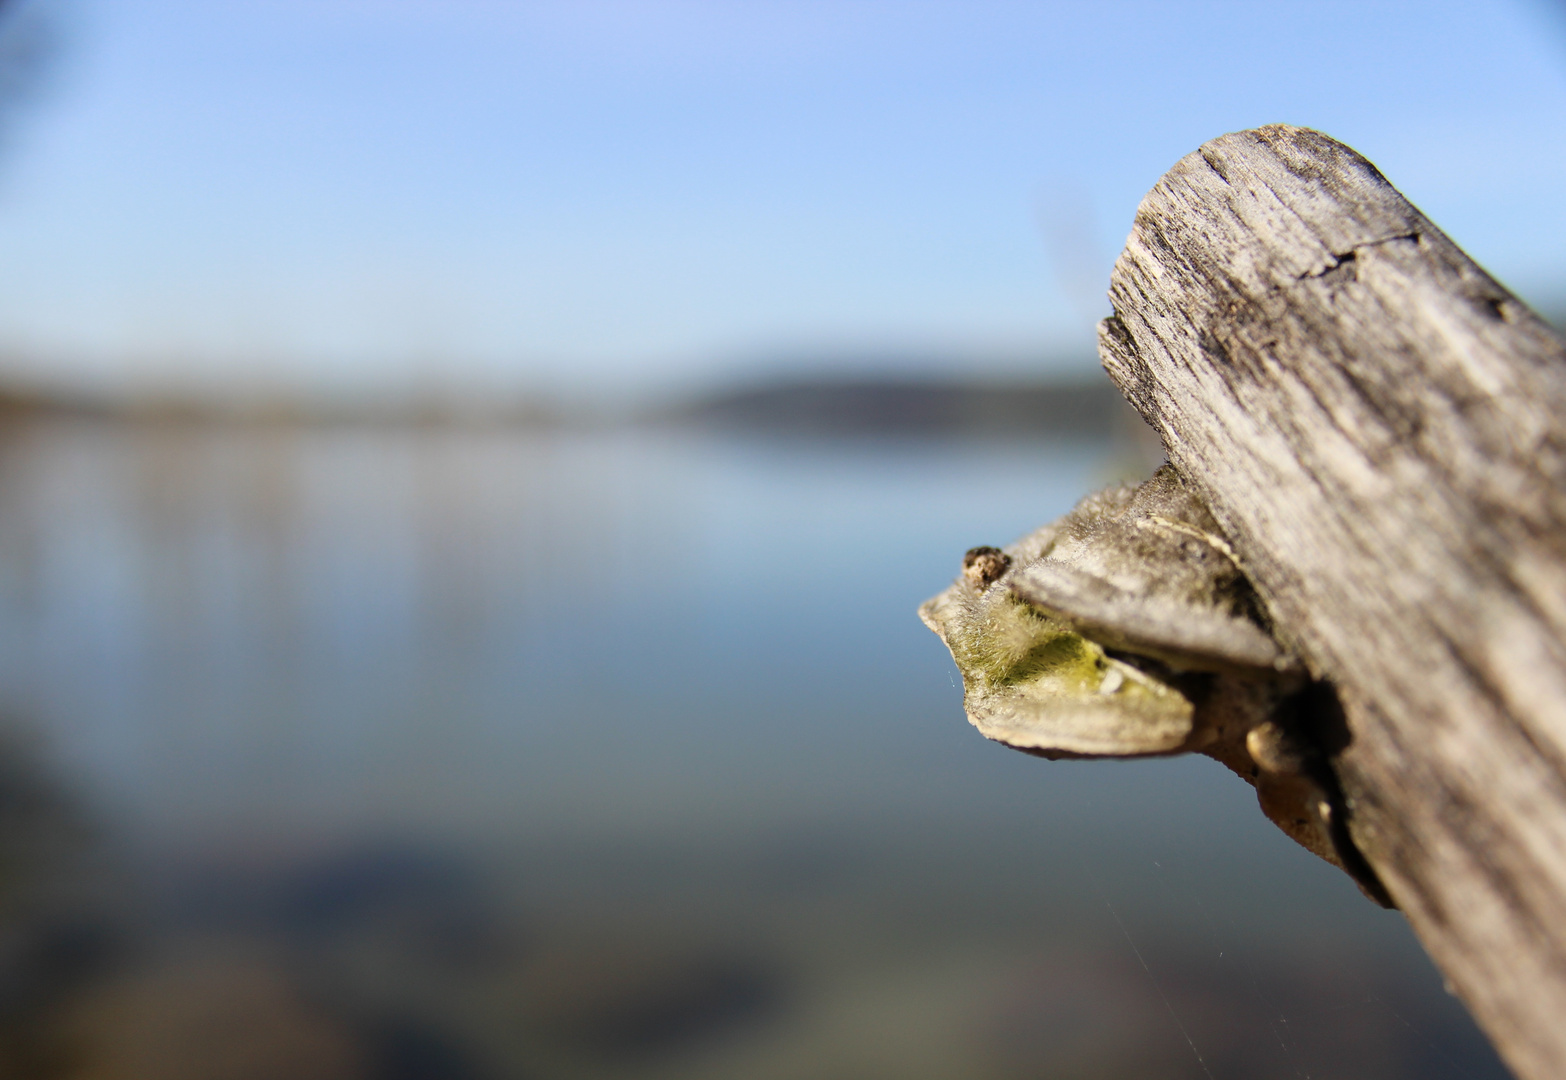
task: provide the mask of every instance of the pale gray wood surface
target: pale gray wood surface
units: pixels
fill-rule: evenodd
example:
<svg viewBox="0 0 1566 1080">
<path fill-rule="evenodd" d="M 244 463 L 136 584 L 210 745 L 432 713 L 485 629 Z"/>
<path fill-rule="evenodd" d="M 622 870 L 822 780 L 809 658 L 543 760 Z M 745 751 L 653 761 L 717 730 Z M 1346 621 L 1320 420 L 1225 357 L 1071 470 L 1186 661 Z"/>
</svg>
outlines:
<svg viewBox="0 0 1566 1080">
<path fill-rule="evenodd" d="M 1356 153 L 1315 131 L 1277 126 L 1217 138 L 1180 161 L 1144 200 L 1111 282 L 1115 316 L 1101 324 L 1100 347 L 1107 371 L 1163 439 L 1172 462 L 1205 499 L 1271 616 L 1279 641 L 1340 693 L 1350 739 L 1334 758 L 1355 839 L 1435 959 L 1516 1072 L 1529 1080 L 1566 1076 L 1566 343 L 1467 257 Z"/>
</svg>

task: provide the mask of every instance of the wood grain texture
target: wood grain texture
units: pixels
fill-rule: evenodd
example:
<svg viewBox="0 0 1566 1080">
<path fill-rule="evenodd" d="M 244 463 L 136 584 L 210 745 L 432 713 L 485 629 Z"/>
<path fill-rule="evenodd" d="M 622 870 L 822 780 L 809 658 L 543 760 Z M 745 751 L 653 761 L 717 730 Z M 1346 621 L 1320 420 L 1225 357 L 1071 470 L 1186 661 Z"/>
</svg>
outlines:
<svg viewBox="0 0 1566 1080">
<path fill-rule="evenodd" d="M 1350 738 L 1334 761 L 1351 816 L 1350 831 L 1431 953 L 1518 1075 L 1533 1080 L 1566 1076 L 1566 342 L 1466 256 L 1357 153 L 1317 132 L 1279 125 L 1217 138 L 1180 161 L 1143 201 L 1110 285 L 1115 315 L 1100 326 L 1100 352 L 1109 374 L 1163 439 L 1171 461 L 1206 501 L 1266 607 L 1280 642 L 1340 693 Z"/>
</svg>

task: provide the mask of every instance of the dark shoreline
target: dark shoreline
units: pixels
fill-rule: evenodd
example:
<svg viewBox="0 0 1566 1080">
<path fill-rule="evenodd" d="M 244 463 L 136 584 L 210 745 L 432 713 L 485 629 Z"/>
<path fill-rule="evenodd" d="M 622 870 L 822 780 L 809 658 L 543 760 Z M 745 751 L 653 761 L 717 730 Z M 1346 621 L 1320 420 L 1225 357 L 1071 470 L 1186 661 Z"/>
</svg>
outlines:
<svg viewBox="0 0 1566 1080">
<path fill-rule="evenodd" d="M 1100 373 L 1088 371 L 1049 379 L 971 380 L 949 377 L 896 377 L 792 378 L 715 389 L 660 406 L 618 410 L 568 407 L 523 397 L 487 402 L 428 398 L 379 402 L 341 402 L 298 399 L 231 399 L 169 396 L 119 399 L 106 396 L 0 391 L 0 423 L 59 418 L 174 426 L 247 425 L 290 427 L 359 426 L 418 428 L 599 428 L 609 426 L 663 427 L 808 437 L 997 434 L 1093 435 L 1115 431 L 1132 415 L 1117 389 Z"/>
</svg>

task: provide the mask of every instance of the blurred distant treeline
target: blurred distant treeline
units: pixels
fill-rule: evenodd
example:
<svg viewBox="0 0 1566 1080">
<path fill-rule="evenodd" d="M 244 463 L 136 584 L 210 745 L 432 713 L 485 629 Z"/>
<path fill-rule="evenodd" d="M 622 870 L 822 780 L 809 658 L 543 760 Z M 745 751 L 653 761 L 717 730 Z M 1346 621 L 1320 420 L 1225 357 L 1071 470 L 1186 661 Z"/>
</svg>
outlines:
<svg viewBox="0 0 1566 1080">
<path fill-rule="evenodd" d="M 0 420 L 68 415 L 105 420 L 168 423 L 244 422 L 286 424 L 327 424 L 576 426 L 614 424 L 741 431 L 754 434 L 813 436 L 934 436 L 972 434 L 1100 436 L 1117 432 L 1131 414 L 1119 391 L 1100 373 L 1088 371 L 1055 378 L 969 381 L 953 377 L 795 378 L 713 390 L 678 401 L 640 407 L 596 408 L 591 404 L 561 405 L 523 395 L 482 399 L 437 396 L 321 399 L 244 396 L 203 397 L 167 395 L 124 398 L 0 388 Z"/>
</svg>

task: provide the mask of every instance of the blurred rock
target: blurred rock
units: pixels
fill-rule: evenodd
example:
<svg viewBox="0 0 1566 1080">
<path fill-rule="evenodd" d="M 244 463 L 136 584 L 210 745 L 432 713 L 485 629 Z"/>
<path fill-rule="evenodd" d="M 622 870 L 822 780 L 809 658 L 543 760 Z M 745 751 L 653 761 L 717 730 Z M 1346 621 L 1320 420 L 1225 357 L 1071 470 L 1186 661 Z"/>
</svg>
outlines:
<svg viewBox="0 0 1566 1080">
<path fill-rule="evenodd" d="M 247 948 L 205 942 L 179 956 L 167 957 L 97 988 L 74 1007 L 64 1025 L 72 1068 L 65 1074 L 76 1080 L 371 1080 L 367 1047 L 349 1028 L 326 1017 L 300 998 L 282 970 L 267 957 Z"/>
<path fill-rule="evenodd" d="M 775 1016 L 789 999 L 783 974 L 751 959 L 719 955 L 683 955 L 629 942 L 618 947 L 564 949 L 545 956 L 527 975 L 523 1003 L 525 1022 L 545 1037 L 594 1056 L 630 1061 L 684 1053 Z"/>
</svg>

